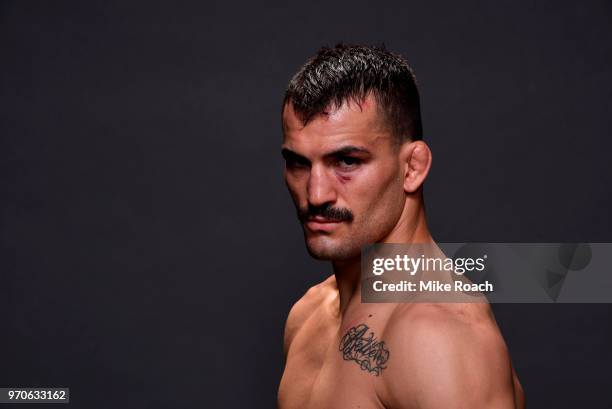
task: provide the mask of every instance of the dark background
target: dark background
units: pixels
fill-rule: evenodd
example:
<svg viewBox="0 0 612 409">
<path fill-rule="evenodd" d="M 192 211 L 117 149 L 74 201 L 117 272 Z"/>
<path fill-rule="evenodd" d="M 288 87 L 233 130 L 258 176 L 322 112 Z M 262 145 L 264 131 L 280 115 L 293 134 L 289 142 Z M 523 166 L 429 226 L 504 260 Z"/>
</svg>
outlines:
<svg viewBox="0 0 612 409">
<path fill-rule="evenodd" d="M 291 304 L 309 287 L 330 274 L 329 264 L 313 262 L 305 252 L 300 229 L 281 177 L 279 109 L 282 93 L 291 75 L 319 47 L 340 41 L 381 44 L 409 58 L 421 88 L 425 136 L 434 153 L 434 164 L 425 191 L 430 226 L 437 241 L 612 242 L 610 164 L 612 104 L 612 5 L 609 1 L 485 2 L 310 2 L 269 4 L 186 2 L 34 2 L 2 1 L 0 5 L 0 244 L 0 386 L 70 386 L 72 408 L 274 408 L 283 361 L 281 344 L 284 321 Z M 612 305 L 559 305 L 495 305 L 494 309 L 531 408 L 612 408 Z"/>
</svg>

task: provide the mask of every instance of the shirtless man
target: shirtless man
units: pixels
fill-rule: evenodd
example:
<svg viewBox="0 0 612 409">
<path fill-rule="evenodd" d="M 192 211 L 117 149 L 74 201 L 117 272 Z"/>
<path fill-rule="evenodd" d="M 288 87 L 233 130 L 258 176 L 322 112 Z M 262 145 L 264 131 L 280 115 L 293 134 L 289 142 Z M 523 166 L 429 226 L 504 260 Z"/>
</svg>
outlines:
<svg viewBox="0 0 612 409">
<path fill-rule="evenodd" d="M 291 309 L 286 324 L 284 342 L 286 363 L 278 394 L 280 409 L 305 408 L 395 408 L 399 409 L 458 408 L 524 408 L 522 390 L 511 364 L 507 349 L 488 304 L 443 303 L 365 304 L 360 301 L 360 250 L 369 243 L 433 243 L 425 218 L 422 188 L 431 164 L 431 151 L 422 140 L 418 91 L 410 68 L 402 58 L 380 48 L 340 45 L 333 48 L 323 48 L 301 68 L 291 81 L 286 93 L 282 116 L 284 139 L 282 153 L 286 161 L 285 180 L 298 212 L 309 253 L 315 258 L 332 261 L 334 275 L 309 290 Z M 362 345 L 368 345 L 370 354 L 363 354 Z"/>
</svg>

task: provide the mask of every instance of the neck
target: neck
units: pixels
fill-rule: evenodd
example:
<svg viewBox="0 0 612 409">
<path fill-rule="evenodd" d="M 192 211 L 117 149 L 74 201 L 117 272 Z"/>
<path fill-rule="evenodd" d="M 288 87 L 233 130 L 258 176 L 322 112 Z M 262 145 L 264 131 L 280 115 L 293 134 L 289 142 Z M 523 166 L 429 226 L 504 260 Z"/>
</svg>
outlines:
<svg viewBox="0 0 612 409">
<path fill-rule="evenodd" d="M 379 241 L 379 243 L 431 243 L 433 240 L 427 226 L 422 199 L 409 198 L 407 201 L 401 216 L 398 222 L 394 228 L 386 237 Z M 332 263 L 340 300 L 339 311 L 342 316 L 350 304 L 356 302 L 360 302 L 361 280 L 360 254 L 358 256 L 352 259 L 340 261 L 336 261 Z"/>
</svg>

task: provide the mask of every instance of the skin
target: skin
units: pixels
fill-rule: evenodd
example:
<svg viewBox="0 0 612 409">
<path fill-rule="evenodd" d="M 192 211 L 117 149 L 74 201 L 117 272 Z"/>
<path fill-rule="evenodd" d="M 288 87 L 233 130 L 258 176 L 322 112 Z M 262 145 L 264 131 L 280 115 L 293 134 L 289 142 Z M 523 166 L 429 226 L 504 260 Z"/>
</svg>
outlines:
<svg viewBox="0 0 612 409">
<path fill-rule="evenodd" d="M 421 188 L 431 165 L 431 152 L 423 141 L 397 143 L 386 126 L 374 98 L 369 94 L 361 103 L 350 102 L 317 116 L 304 125 L 289 103 L 283 110 L 285 181 L 297 209 L 325 205 L 349 210 L 354 218 L 350 221 L 328 223 L 320 217 L 304 221 L 303 228 L 306 245 L 312 257 L 331 261 L 335 274 L 309 290 L 291 309 L 286 324 L 284 342 L 286 363 L 278 394 L 278 404 L 281 409 L 298 408 L 524 408 L 522 390 L 511 365 L 507 349 L 488 305 L 483 303 L 467 304 L 417 303 L 395 304 L 362 304 L 360 300 L 360 248 L 369 243 L 434 243 L 426 224 Z M 368 326 L 364 336 L 371 335 L 381 350 L 389 353 L 378 375 L 362 368 L 355 360 L 355 350 L 348 347 L 345 355 L 339 348 L 344 336 L 360 325 Z"/>
</svg>

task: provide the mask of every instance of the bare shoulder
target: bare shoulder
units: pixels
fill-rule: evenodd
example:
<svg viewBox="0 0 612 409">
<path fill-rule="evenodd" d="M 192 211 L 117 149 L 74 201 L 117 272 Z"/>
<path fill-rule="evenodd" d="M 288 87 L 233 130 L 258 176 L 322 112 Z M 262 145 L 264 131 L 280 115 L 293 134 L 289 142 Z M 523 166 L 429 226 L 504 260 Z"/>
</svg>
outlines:
<svg viewBox="0 0 612 409">
<path fill-rule="evenodd" d="M 383 336 L 390 352 L 387 368 L 383 373 L 386 396 L 392 407 L 406 408 L 410 407 L 427 408 L 431 407 L 510 408 L 516 407 L 512 368 L 506 346 L 488 304 L 415 304 L 398 305 L 388 320 Z"/>
<path fill-rule="evenodd" d="M 324 281 L 310 288 L 292 307 L 288 315 L 285 327 L 284 342 L 284 348 L 286 354 L 290 344 L 299 329 L 303 327 L 306 321 L 322 308 L 328 307 L 337 297 L 337 289 L 334 275 L 332 275 Z"/>
<path fill-rule="evenodd" d="M 398 304 L 388 320 L 384 331 L 390 335 L 397 336 L 407 335 L 407 331 L 412 334 L 412 339 L 417 335 L 425 335 L 443 339 L 442 335 L 452 335 L 455 341 L 469 335 L 473 342 L 483 338 L 493 337 L 503 342 L 491 310 L 488 304 L 480 303 L 413 303 L 409 304 Z"/>
</svg>

